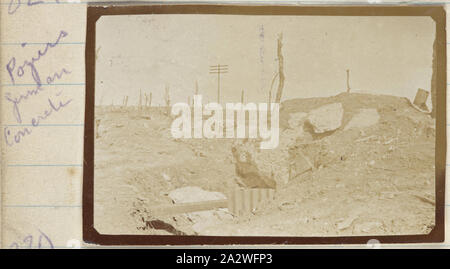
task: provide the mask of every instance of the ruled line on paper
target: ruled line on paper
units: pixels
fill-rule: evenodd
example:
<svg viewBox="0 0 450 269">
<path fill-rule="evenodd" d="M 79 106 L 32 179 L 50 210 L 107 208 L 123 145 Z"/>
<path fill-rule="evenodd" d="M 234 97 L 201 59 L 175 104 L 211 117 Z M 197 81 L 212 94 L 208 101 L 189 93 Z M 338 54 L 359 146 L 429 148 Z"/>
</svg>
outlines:
<svg viewBox="0 0 450 269">
<path fill-rule="evenodd" d="M 7 164 L 7 167 L 81 167 L 84 165 L 80 164 Z"/>
<path fill-rule="evenodd" d="M 52 86 L 85 86 L 85 85 L 84 81 L 83 83 L 59 83 L 45 84 L 41 85 L 41 87 Z M 36 83 L 25 83 L 21 84 L 17 83 L 18 84 L 0 84 L 0 87 L 13 87 L 30 86 L 37 86 Z"/>
<path fill-rule="evenodd" d="M 0 46 L 13 46 L 18 45 L 23 46 L 24 44 L 27 45 L 46 45 L 49 43 L 47 42 L 0 42 Z M 85 45 L 85 42 L 61 42 L 57 44 L 60 45 Z"/>
<path fill-rule="evenodd" d="M 80 208 L 83 206 L 81 205 L 22 205 L 16 204 L 18 205 L 3 205 L 3 208 Z"/>
<path fill-rule="evenodd" d="M 72 124 L 68 123 L 62 123 L 60 124 L 57 123 L 53 124 L 40 124 L 36 127 L 84 127 L 84 123 L 76 123 Z M 31 127 L 34 125 L 30 124 L 2 124 L 4 125 L 0 125 L 0 126 L 5 127 Z"/>
<path fill-rule="evenodd" d="M 75 4 L 81 4 L 85 5 L 93 2 L 95 1 L 81 1 L 75 0 L 64 2 L 60 2 L 56 0 L 52 2 L 45 2 L 33 3 L 33 6 L 40 5 L 56 5 Z M 11 5 L 11 3 L 9 2 L 0 2 L 0 5 Z M 29 4 L 25 3 L 24 3 L 20 5 L 29 6 L 30 6 Z M 112 3 L 106 1 L 102 3 Z M 95 2 L 100 4 L 102 2 Z"/>
</svg>

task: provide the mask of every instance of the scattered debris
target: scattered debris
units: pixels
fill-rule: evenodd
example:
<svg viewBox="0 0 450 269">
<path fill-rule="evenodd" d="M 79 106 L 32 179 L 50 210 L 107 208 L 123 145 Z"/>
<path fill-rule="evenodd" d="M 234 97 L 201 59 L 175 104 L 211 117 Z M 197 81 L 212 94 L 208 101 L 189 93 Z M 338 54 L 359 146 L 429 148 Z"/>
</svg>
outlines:
<svg viewBox="0 0 450 269">
<path fill-rule="evenodd" d="M 295 208 L 297 206 L 295 202 L 284 202 L 278 206 L 279 209 L 283 211 L 284 210 L 289 210 Z"/>
<path fill-rule="evenodd" d="M 358 233 L 368 233 L 373 232 L 380 229 L 383 225 L 381 222 L 375 221 L 373 222 L 366 222 L 359 224 L 355 224 L 354 229 L 355 232 Z"/>
<path fill-rule="evenodd" d="M 309 218 L 307 217 L 302 217 L 304 218 L 300 218 L 299 221 L 299 222 L 303 224 L 307 224 L 309 222 Z"/>
<path fill-rule="evenodd" d="M 363 142 L 376 138 L 376 136 L 374 135 L 370 135 L 372 136 L 365 137 L 354 141 L 357 142 Z"/>
<path fill-rule="evenodd" d="M 149 229 L 164 230 L 172 234 L 177 235 L 187 235 L 183 232 L 178 230 L 173 226 L 172 225 L 160 220 L 153 220 L 149 221 L 145 221 L 145 228 L 143 229 Z"/>
<path fill-rule="evenodd" d="M 356 219 L 356 217 L 348 217 L 348 218 L 338 223 L 337 226 L 338 230 L 344 230 L 350 227 L 352 224 Z"/>
<path fill-rule="evenodd" d="M 420 194 L 411 194 L 415 197 L 421 201 L 425 203 L 427 203 L 433 206 L 435 206 L 435 204 L 434 197 L 429 198 L 429 197 L 418 195 Z"/>
<path fill-rule="evenodd" d="M 162 173 L 162 176 L 165 181 L 170 181 L 171 180 L 170 175 L 169 177 L 166 173 Z"/>
<path fill-rule="evenodd" d="M 387 145 L 393 142 L 398 140 L 398 138 L 392 138 L 387 141 L 383 143 L 383 145 Z"/>
<path fill-rule="evenodd" d="M 111 112 L 109 108 L 97 108 L 100 112 L 95 116 L 101 119 L 99 137 L 96 141 L 96 181 L 104 187 L 96 190 L 96 196 L 102 201 L 95 213 L 101 215 L 102 232 L 115 233 L 135 232 L 136 227 L 144 234 L 176 234 L 176 230 L 189 234 L 235 236 L 286 234 L 300 236 L 311 234 L 342 235 L 368 235 L 415 234 L 430 230 L 434 224 L 434 178 L 435 120 L 426 114 L 418 112 L 404 98 L 356 93 L 345 94 L 331 97 L 289 100 L 283 102 L 283 108 L 280 112 L 280 146 L 273 150 L 259 150 L 259 141 L 226 139 L 220 140 L 175 140 L 170 137 L 170 118 L 164 115 L 165 107 L 149 107 L 147 111 L 132 110 L 129 106 L 123 113 Z M 220 209 L 210 206 L 202 211 L 185 211 L 174 214 L 154 214 L 153 207 L 182 207 L 184 203 L 210 203 L 205 200 L 228 198 L 228 187 L 234 180 L 241 181 L 240 186 L 263 188 L 276 184 L 276 193 L 273 202 L 265 204 L 259 209 L 240 218 L 234 217 L 225 201 Z M 341 104 L 345 110 L 340 127 L 335 131 L 317 135 L 308 120 L 309 112 L 327 104 Z M 370 108 L 375 108 L 380 118 L 376 124 L 367 128 L 356 128 L 351 131 L 343 131 L 356 115 Z M 165 226 L 157 221 L 169 224 L 175 229 L 157 229 Z M 108 215 L 121 209 L 120 217 Z M 151 115 L 152 121 L 145 119 L 143 115 Z M 236 148 L 236 154 L 232 153 L 231 147 Z M 131 187 L 119 187 L 126 184 Z"/>
</svg>

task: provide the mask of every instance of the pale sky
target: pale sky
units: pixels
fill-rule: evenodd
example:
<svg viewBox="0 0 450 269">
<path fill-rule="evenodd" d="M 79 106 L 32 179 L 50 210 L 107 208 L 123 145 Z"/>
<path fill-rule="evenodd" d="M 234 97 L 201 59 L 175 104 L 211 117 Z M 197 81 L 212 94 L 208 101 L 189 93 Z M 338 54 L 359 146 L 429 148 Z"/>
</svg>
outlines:
<svg viewBox="0 0 450 269">
<path fill-rule="evenodd" d="M 121 104 L 124 96 L 129 95 L 128 105 L 137 105 L 140 90 L 153 93 L 153 105 L 164 104 L 163 98 L 165 86 L 169 87 L 172 102 L 186 102 L 188 97 L 194 94 L 195 84 L 198 80 L 199 92 L 208 102 L 217 101 L 217 75 L 209 74 L 209 65 L 228 64 L 228 73 L 221 76 L 221 101 L 226 102 L 240 102 L 241 90 L 245 90 L 245 102 L 266 102 L 272 79 L 278 69 L 277 54 L 277 34 L 283 32 L 283 52 L 286 78 L 282 100 L 336 95 L 346 90 L 346 69 L 350 69 L 350 89 L 382 94 L 388 94 L 413 98 L 418 88 L 430 91 L 432 67 L 432 48 L 435 32 L 435 22 L 429 17 L 405 17 L 312 16 L 219 15 L 135 15 L 103 16 L 97 21 L 96 38 L 98 57 L 96 64 L 96 105 L 110 105 L 113 100 L 116 105 Z M 277 85 L 275 81 L 274 92 Z"/>
</svg>

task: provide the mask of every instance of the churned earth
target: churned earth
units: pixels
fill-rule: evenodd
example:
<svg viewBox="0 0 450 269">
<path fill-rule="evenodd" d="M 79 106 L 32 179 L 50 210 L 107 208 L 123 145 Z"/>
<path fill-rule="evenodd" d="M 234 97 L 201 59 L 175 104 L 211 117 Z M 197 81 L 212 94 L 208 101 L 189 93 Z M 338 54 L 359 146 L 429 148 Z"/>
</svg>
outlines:
<svg viewBox="0 0 450 269">
<path fill-rule="evenodd" d="M 224 209 L 156 217 L 151 211 L 156 206 L 172 206 L 177 199 L 188 199 L 198 201 L 225 198 L 229 190 L 245 183 L 245 178 L 237 173 L 235 156 L 231 152 L 236 143 L 235 139 L 173 139 L 169 129 L 173 119 L 165 107 L 96 107 L 97 133 L 95 143 L 94 212 L 94 225 L 99 232 L 105 234 L 163 234 L 218 235 L 317 236 L 428 234 L 434 226 L 435 212 L 435 121 L 427 114 L 415 109 L 406 98 L 391 96 L 354 93 L 344 93 L 331 97 L 288 100 L 282 103 L 280 111 L 280 142 L 290 140 L 311 164 L 312 168 L 296 175 L 285 182 L 277 182 L 274 200 L 265 202 L 258 210 L 237 217 Z M 301 118 L 314 110 L 330 104 L 340 104 L 343 110 L 342 119 L 337 129 L 319 134 Z M 174 198 L 174 191 L 182 198 Z"/>
</svg>

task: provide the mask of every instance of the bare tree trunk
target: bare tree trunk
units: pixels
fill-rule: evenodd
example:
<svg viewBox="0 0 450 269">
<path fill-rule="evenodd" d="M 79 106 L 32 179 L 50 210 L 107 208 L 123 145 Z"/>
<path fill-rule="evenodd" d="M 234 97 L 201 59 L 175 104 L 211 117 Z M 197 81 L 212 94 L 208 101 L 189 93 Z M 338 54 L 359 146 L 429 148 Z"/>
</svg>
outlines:
<svg viewBox="0 0 450 269">
<path fill-rule="evenodd" d="M 241 93 L 241 102 L 243 105 L 244 101 L 244 90 L 242 90 Z"/>
<path fill-rule="evenodd" d="M 169 86 L 166 86 L 165 89 L 165 102 L 166 106 L 170 106 L 170 99 L 169 88 L 170 90 Z"/>
<path fill-rule="evenodd" d="M 437 63 L 437 58 L 436 60 L 437 54 L 437 35 L 436 33 L 433 45 L 432 65 L 432 69 L 431 88 L 431 101 L 432 105 L 431 116 L 432 118 L 436 118 L 436 100 L 437 80 L 437 68 L 438 70 Z"/>
<path fill-rule="evenodd" d="M 278 39 L 277 53 L 278 57 L 278 65 L 279 69 L 278 73 L 279 79 L 278 89 L 277 90 L 275 102 L 278 103 L 280 103 L 282 95 L 282 91 L 283 91 L 285 77 L 284 72 L 284 59 L 282 53 L 282 39 L 283 35 L 284 34 L 280 33 Z"/>
<path fill-rule="evenodd" d="M 268 125 L 266 126 L 270 126 L 269 124 L 271 121 L 271 114 L 272 110 L 271 112 L 272 95 L 272 88 L 269 92 L 268 101 L 268 113 L 267 111 L 268 115 L 267 120 L 268 124 L 267 122 Z"/>
</svg>

